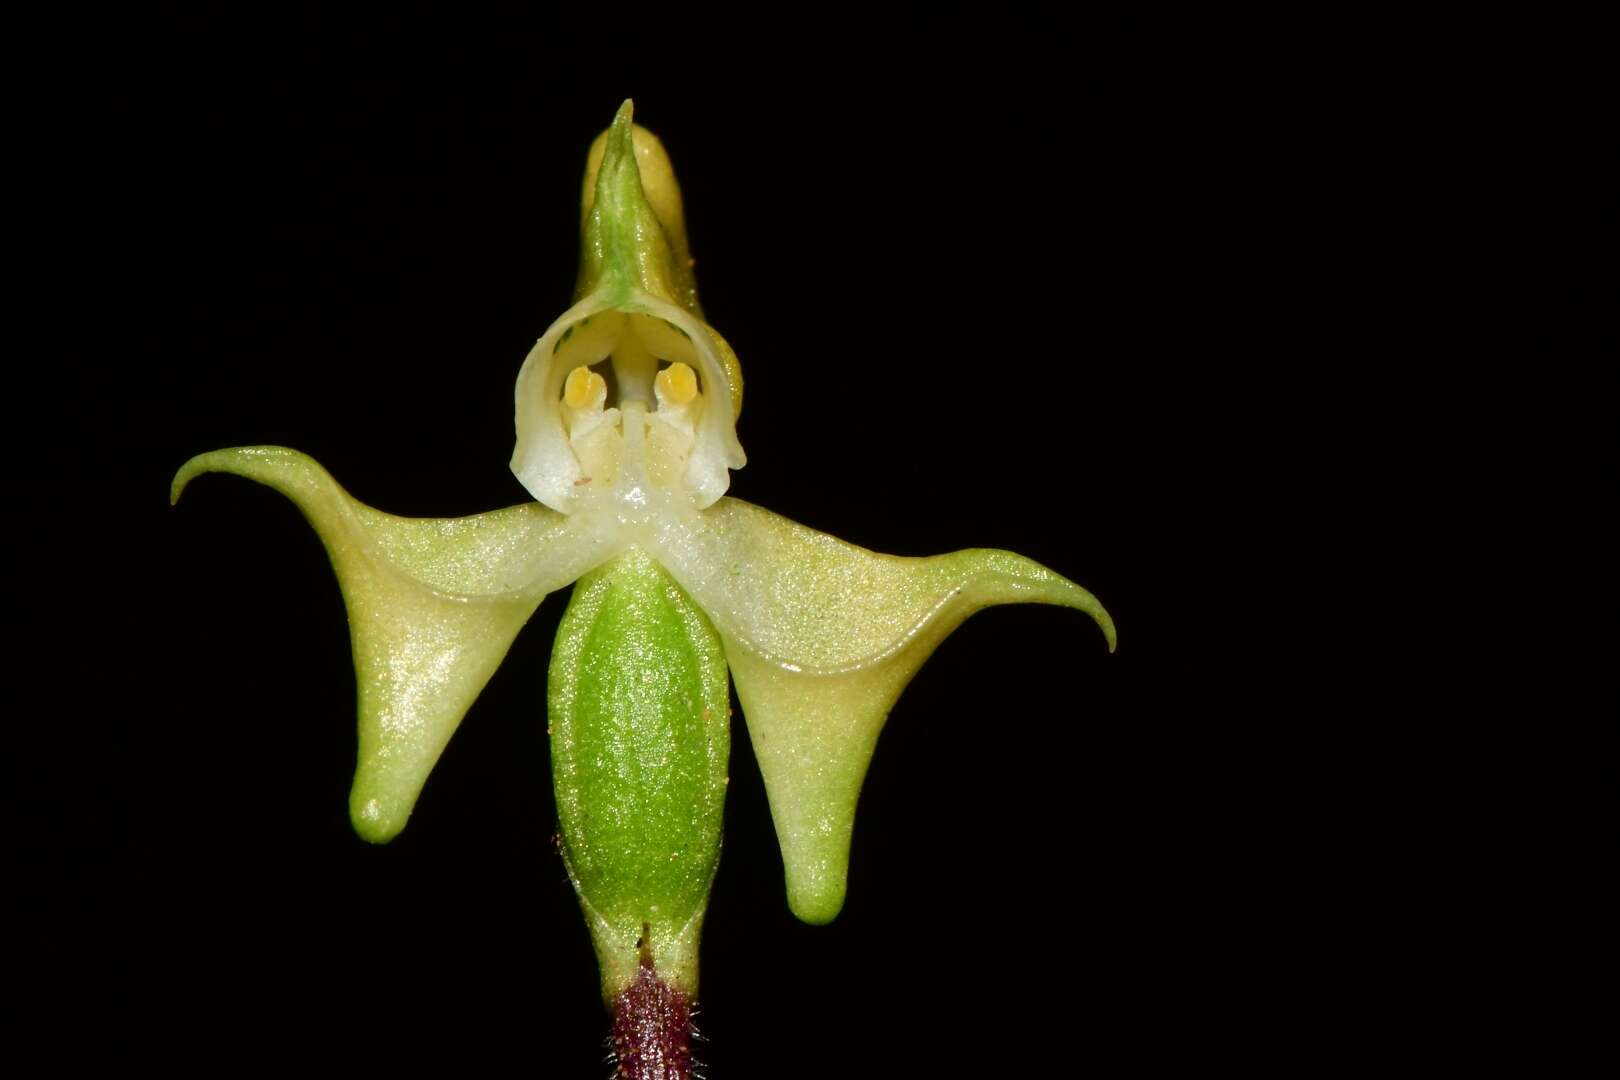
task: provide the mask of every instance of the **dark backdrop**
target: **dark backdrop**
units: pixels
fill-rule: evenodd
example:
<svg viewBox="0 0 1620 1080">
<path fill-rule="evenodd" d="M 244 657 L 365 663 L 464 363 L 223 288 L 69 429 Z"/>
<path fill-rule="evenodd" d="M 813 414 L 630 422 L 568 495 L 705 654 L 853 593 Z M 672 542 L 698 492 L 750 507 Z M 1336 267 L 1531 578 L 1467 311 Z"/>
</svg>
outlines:
<svg viewBox="0 0 1620 1080">
<path fill-rule="evenodd" d="M 91 21 L 54 41 L 38 85 L 42 310 L 79 351 L 54 371 L 69 407 L 46 478 L 47 560 L 66 569 L 37 628 L 63 669 L 28 821 L 38 847 L 27 952 L 43 959 L 36 1004 L 46 1017 L 93 1017 L 94 1042 L 186 1066 L 506 1067 L 559 1076 L 595 1075 L 605 1027 L 586 930 L 550 839 L 555 820 L 544 737 L 544 673 L 564 596 L 549 598 L 465 721 L 397 842 L 373 849 L 348 829 L 353 684 L 341 598 L 316 537 L 281 496 L 234 478 L 204 478 L 170 511 L 168 478 L 194 452 L 266 442 L 308 451 L 364 502 L 408 516 L 475 514 L 526 498 L 509 471 L 512 380 L 528 347 L 571 300 L 584 149 L 627 95 L 668 148 L 682 183 L 704 305 L 741 357 L 747 390 L 733 494 L 872 549 L 910 555 L 989 545 L 1028 554 L 1094 590 L 1119 622 L 1118 654 L 1076 613 L 1009 606 L 978 615 L 946 642 L 901 699 L 880 741 L 857 819 L 847 908 L 831 927 L 803 927 L 787 912 L 765 798 L 740 717 L 734 729 L 726 843 L 703 942 L 703 1023 L 712 1075 L 1013 1074 L 1050 1065 L 1152 1074 L 1198 1062 L 1306 1067 L 1421 1019 L 1361 990 L 1407 864 L 1362 875 L 1393 781 L 1346 777 L 1394 721 L 1365 703 L 1365 679 L 1321 676 L 1340 618 L 1378 594 L 1369 551 L 1389 519 L 1352 512 L 1322 492 L 1362 494 L 1415 383 L 1391 332 L 1440 296 L 1409 270 L 1463 235 L 1428 168 L 1481 106 L 1418 77 L 1400 45 L 1369 66 L 1330 27 L 1056 20 L 987 12 L 848 21 L 763 12 L 694 29 L 676 16 L 291 15 L 166 15 L 123 26 Z M 1367 430 L 1359 407 L 1372 398 L 1396 411 Z"/>
</svg>

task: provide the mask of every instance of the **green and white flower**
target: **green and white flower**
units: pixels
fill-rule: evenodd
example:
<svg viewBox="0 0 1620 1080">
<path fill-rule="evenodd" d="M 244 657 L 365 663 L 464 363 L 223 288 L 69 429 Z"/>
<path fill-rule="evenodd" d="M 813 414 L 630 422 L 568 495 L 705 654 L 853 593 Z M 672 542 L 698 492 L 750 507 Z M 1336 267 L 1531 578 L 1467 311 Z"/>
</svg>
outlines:
<svg viewBox="0 0 1620 1080">
<path fill-rule="evenodd" d="M 430 770 L 522 627 L 546 595 L 577 582 L 553 655 L 547 696 L 563 853 L 596 942 L 607 997 L 620 993 L 648 959 L 672 986 L 695 993 L 698 931 L 718 859 L 728 747 L 727 672 L 734 679 L 781 843 L 791 910 L 809 923 L 829 922 L 842 908 L 856 800 L 880 730 L 898 695 L 939 643 L 968 616 L 989 605 L 1027 601 L 1068 606 L 1090 614 L 1114 647 L 1113 622 L 1092 594 L 1046 568 L 1006 551 L 972 549 L 925 559 L 871 553 L 723 494 L 745 459 L 734 428 L 743 397 L 740 367 L 729 345 L 704 319 L 693 282 L 678 188 L 662 145 L 632 121 L 628 101 L 591 151 L 583 194 L 583 256 L 576 302 L 538 341 L 517 376 L 515 474 L 537 501 L 461 519 L 401 519 L 355 501 L 310 457 L 283 447 L 245 447 L 200 454 L 175 476 L 173 498 L 199 473 L 227 471 L 271 486 L 294 500 L 320 535 L 338 575 L 349 614 L 359 693 L 359 762 L 349 803 L 355 830 L 368 841 L 387 842 L 404 827 Z"/>
</svg>

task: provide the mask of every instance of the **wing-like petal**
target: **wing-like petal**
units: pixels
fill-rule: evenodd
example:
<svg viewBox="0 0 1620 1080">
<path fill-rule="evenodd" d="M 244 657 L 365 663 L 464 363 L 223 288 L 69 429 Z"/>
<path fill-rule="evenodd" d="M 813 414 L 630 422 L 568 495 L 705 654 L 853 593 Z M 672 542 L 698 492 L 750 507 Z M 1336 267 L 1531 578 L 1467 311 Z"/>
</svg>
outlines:
<svg viewBox="0 0 1620 1080">
<path fill-rule="evenodd" d="M 533 503 L 462 519 L 411 519 L 385 514 L 353 499 L 311 457 L 283 447 L 244 447 L 198 455 L 183 466 L 173 482 L 172 501 L 194 477 L 205 472 L 229 472 L 270 486 L 294 501 L 318 533 L 337 573 L 349 616 L 358 690 L 359 756 L 350 802 L 353 827 L 366 840 L 386 843 L 403 828 L 428 775 L 471 704 L 505 656 L 515 636 L 547 593 L 570 583 L 608 555 L 598 540 L 571 533 L 562 515 Z"/>
<path fill-rule="evenodd" d="M 881 727 L 899 693 L 939 643 L 969 615 L 994 604 L 1032 602 L 1070 606 L 1093 616 L 1113 649 L 1115 630 L 1104 608 L 1088 591 L 1028 559 L 1005 551 L 974 549 L 928 558 L 901 558 L 873 553 L 735 499 L 725 498 L 681 529 L 673 529 L 660 539 L 659 558 L 711 619 L 722 637 L 766 786 L 785 864 L 790 906 L 804 920 L 820 924 L 834 918 L 843 904 L 851 829 L 858 795 Z"/>
</svg>

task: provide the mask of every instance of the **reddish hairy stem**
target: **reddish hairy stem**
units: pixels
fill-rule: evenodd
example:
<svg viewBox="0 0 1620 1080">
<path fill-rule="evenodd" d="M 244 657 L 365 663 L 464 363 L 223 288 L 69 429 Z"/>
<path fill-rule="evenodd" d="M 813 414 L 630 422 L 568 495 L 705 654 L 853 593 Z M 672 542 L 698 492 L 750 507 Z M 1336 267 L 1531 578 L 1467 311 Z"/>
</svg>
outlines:
<svg viewBox="0 0 1620 1080">
<path fill-rule="evenodd" d="M 692 1030 L 692 1002 L 687 994 L 668 985 L 657 974 L 644 936 L 639 968 L 635 980 L 612 1000 L 612 1038 L 616 1080 L 691 1080 L 693 1063 L 690 1049 Z"/>
</svg>

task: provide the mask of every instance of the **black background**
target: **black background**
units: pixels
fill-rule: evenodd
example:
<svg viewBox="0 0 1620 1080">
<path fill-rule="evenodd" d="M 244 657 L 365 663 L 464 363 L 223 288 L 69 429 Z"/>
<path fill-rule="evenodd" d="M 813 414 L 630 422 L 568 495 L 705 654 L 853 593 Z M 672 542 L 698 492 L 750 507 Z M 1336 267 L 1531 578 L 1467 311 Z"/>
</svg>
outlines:
<svg viewBox="0 0 1620 1080">
<path fill-rule="evenodd" d="M 31 115 L 37 305 L 73 355 L 46 371 L 68 406 L 41 494 L 52 600 L 34 626 L 61 669 L 27 808 L 32 909 L 23 948 L 43 962 L 34 1004 L 47 1018 L 91 1018 L 96 1043 L 190 1067 L 272 1064 L 514 1066 L 542 1075 L 597 1076 L 604 1028 L 589 940 L 557 855 L 543 716 L 545 666 L 564 598 L 549 598 L 464 722 L 397 842 L 372 849 L 348 829 L 353 683 L 342 602 L 319 543 L 290 502 L 237 478 L 205 477 L 170 511 L 168 478 L 191 454 L 228 445 L 285 444 L 312 454 L 363 502 L 410 517 L 477 514 L 527 497 L 510 474 L 512 380 L 529 346 L 571 301 L 584 148 L 628 95 L 681 177 L 703 304 L 741 357 L 747 390 L 733 494 L 872 549 L 907 555 L 991 545 L 1031 556 L 1091 588 L 1119 622 L 1116 656 L 1084 617 L 1050 608 L 1001 608 L 974 617 L 939 649 L 891 714 L 861 799 L 846 910 L 831 927 L 804 927 L 787 912 L 769 814 L 740 716 L 734 729 L 725 850 L 704 933 L 702 1022 L 711 1077 L 933 1071 L 1003 1075 L 1056 1063 L 1146 1074 L 1206 1061 L 1291 1068 L 1365 1053 L 1369 1039 L 1424 1027 L 1428 1013 L 1384 983 L 1434 863 L 1391 837 L 1391 817 L 1457 706 L 1429 708 L 1441 729 L 1417 734 L 1381 685 L 1421 664 L 1352 622 L 1382 601 L 1391 531 L 1415 535 L 1425 511 L 1465 519 L 1489 468 L 1455 469 L 1431 418 L 1490 426 L 1495 392 L 1446 336 L 1461 323 L 1500 346 L 1506 322 L 1480 324 L 1452 269 L 1506 266 L 1534 222 L 1471 228 L 1498 194 L 1467 181 L 1516 158 L 1537 46 L 1480 54 L 1467 34 L 1414 42 L 1395 27 L 1066 19 L 943 12 L 833 23 L 791 12 L 677 27 L 675 14 L 451 15 L 426 9 L 342 19 L 275 10 L 226 18 L 170 13 L 125 26 L 93 21 L 49 40 Z M 1449 482 L 1381 488 L 1382 477 L 1412 471 Z M 1424 953 L 1419 981 L 1456 973 Z"/>
</svg>

